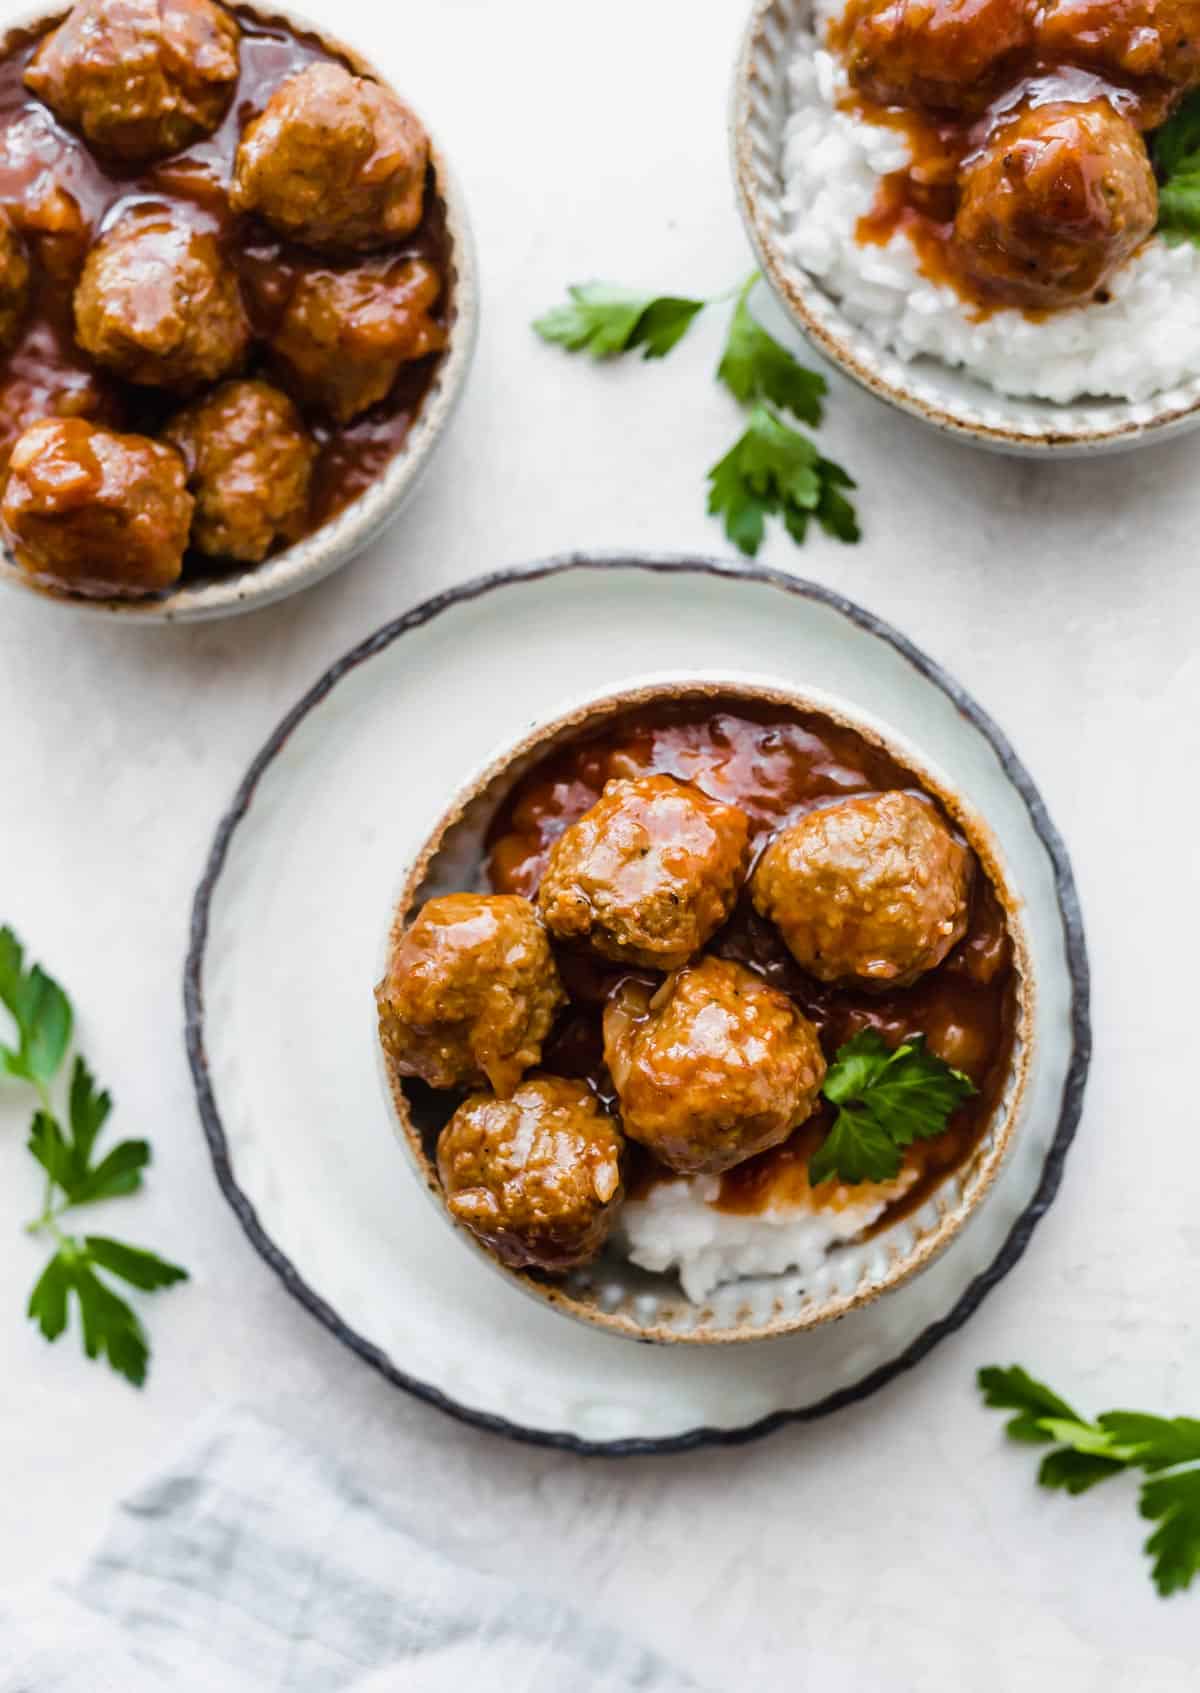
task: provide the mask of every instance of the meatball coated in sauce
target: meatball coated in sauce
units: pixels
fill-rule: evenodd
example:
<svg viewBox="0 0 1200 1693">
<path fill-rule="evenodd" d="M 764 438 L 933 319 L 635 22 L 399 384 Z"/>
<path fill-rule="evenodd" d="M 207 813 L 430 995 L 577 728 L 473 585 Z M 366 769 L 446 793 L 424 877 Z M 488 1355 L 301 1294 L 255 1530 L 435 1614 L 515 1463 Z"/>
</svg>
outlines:
<svg viewBox="0 0 1200 1693">
<path fill-rule="evenodd" d="M 782 1142 L 813 1114 L 826 1070 L 816 1030 L 787 996 L 738 963 L 708 956 L 668 977 L 658 990 L 630 981 L 617 988 L 604 1013 L 604 1056 L 619 1097 L 624 1131 L 680 1174 L 718 1174 Z"/>
<path fill-rule="evenodd" d="M 249 563 L 261 563 L 277 542 L 296 539 L 304 530 L 308 514 L 311 478 L 317 450 L 290 398 L 265 381 L 238 381 L 223 385 L 176 416 L 165 431 L 166 438 L 180 451 L 188 469 L 188 486 L 197 501 L 191 543 L 203 555 Z"/>
<path fill-rule="evenodd" d="M 461 894 L 433 898 L 425 905 L 394 947 L 386 976 L 376 992 L 382 1046 L 399 1076 L 416 1076 L 435 1088 L 489 1085 L 499 1096 L 511 1093 L 526 1070 L 537 1064 L 556 1012 L 565 998 L 547 936 L 531 903 L 516 896 Z"/>
<path fill-rule="evenodd" d="M 980 112 L 987 106 L 1014 57 L 1033 42 L 1031 8 L 1026 0 L 851 0 L 841 28 L 845 59 L 852 82 L 869 97 L 885 105 L 928 107 L 945 112 Z"/>
<path fill-rule="evenodd" d="M 1091 67 L 1130 80 L 1147 79 L 1177 90 L 1192 87 L 1200 80 L 1200 0 L 1051 0 L 1039 9 L 1037 46 L 1045 57 Z"/>
<path fill-rule="evenodd" d="M 80 0 L 62 25 L 40 47 L 25 74 L 26 86 L 46 102 L 65 125 L 80 132 L 94 149 L 124 163 L 146 161 L 171 154 L 216 131 L 226 114 L 239 73 L 239 28 L 230 14 L 208 0 Z"/>
<path fill-rule="evenodd" d="M 624 1142 L 617 1127 L 584 1083 L 547 1075 L 528 1078 L 508 1100 L 481 1093 L 467 1100 L 442 1131 L 438 1145 L 438 1167 L 449 1211 L 511 1267 L 563 1272 L 593 1259 L 602 1248 L 616 1218 L 622 1198 L 621 1156 Z"/>
<path fill-rule="evenodd" d="M 969 277 L 985 294 L 1001 302 L 1031 308 L 1057 308 L 1089 300 L 1153 231 L 1157 218 L 1157 188 L 1145 145 L 1133 124 L 1103 99 L 1080 104 L 1058 103 L 1025 109 L 1003 127 L 964 170 L 954 233 L 954 246 Z"/>
<path fill-rule="evenodd" d="M 770 842 L 751 879 L 751 896 L 758 913 L 775 923 L 797 963 L 820 981 L 903 988 L 940 963 L 966 932 L 974 861 L 969 849 L 954 837 L 933 806 L 909 792 L 891 791 L 812 810 Z"/>
<path fill-rule="evenodd" d="M 214 238 L 162 212 L 134 213 L 123 216 L 91 250 L 74 300 L 79 344 L 99 363 L 133 383 L 187 393 L 229 375 L 244 362 L 251 336 L 237 277 Z"/>
<path fill-rule="evenodd" d="M 441 278 L 432 266 L 420 260 L 405 260 L 390 264 L 374 264 L 347 270 L 317 270 L 301 275 L 270 346 L 281 374 L 302 403 L 345 424 L 388 397 L 403 365 L 443 349 L 446 331 L 429 315 L 441 292 Z"/>
<path fill-rule="evenodd" d="M 538 894 L 538 906 L 550 930 L 562 940 L 586 942 L 608 959 L 666 971 L 676 969 L 696 954 L 731 913 L 748 868 L 750 826 L 745 814 L 663 774 L 608 782 L 599 801 L 559 837 L 552 850 Z"/>
<path fill-rule="evenodd" d="M 234 210 L 259 213 L 281 235 L 314 248 L 366 252 L 392 245 L 413 232 L 421 221 L 429 156 L 428 140 L 415 115 L 390 91 L 333 63 L 314 64 L 278 88 L 260 117 L 247 128 L 237 155 L 231 200 Z"/>
<path fill-rule="evenodd" d="M 179 579 L 194 505 L 186 490 L 184 463 L 175 450 L 140 436 L 118 435 L 78 419 L 41 421 L 26 432 L 13 449 L 0 517 L 19 564 L 36 580 L 82 594 L 136 596 L 162 591 Z"/>
</svg>

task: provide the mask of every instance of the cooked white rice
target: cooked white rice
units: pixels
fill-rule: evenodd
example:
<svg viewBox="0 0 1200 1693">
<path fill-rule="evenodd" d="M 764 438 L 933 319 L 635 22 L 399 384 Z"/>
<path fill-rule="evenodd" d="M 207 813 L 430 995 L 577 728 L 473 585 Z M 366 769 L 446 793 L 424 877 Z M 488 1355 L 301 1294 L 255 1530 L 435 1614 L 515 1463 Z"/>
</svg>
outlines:
<svg viewBox="0 0 1200 1693">
<path fill-rule="evenodd" d="M 1200 250 L 1190 244 L 1172 247 L 1155 236 L 1110 282 L 1111 302 L 1062 310 L 1037 323 L 1009 308 L 977 322 L 955 290 L 922 277 L 911 241 L 899 231 L 886 246 L 860 245 L 854 236 L 858 221 L 873 205 L 879 178 L 902 168 L 910 157 L 907 142 L 898 132 L 862 121 L 836 109 L 846 71 L 810 34 L 802 39 L 789 72 L 792 112 L 785 130 L 784 167 L 789 249 L 796 260 L 840 301 L 847 315 L 907 361 L 924 354 L 962 368 L 1002 392 L 1067 402 L 1085 395 L 1141 400 L 1200 374 Z M 840 0 L 817 7 L 817 31 L 823 41 L 828 17 L 842 9 Z"/>
<path fill-rule="evenodd" d="M 656 1183 L 643 1198 L 629 1200 L 623 1209 L 618 1240 L 634 1263 L 657 1273 L 676 1272 L 686 1295 L 700 1303 L 718 1286 L 743 1278 L 776 1274 L 791 1270 L 812 1275 L 833 1246 L 854 1239 L 878 1220 L 888 1202 L 902 1194 L 917 1178 L 916 1170 L 905 1170 L 893 1184 L 824 1190 L 820 1206 L 809 1191 L 755 1214 L 742 1215 L 715 1209 L 721 1181 L 711 1175 Z"/>
</svg>

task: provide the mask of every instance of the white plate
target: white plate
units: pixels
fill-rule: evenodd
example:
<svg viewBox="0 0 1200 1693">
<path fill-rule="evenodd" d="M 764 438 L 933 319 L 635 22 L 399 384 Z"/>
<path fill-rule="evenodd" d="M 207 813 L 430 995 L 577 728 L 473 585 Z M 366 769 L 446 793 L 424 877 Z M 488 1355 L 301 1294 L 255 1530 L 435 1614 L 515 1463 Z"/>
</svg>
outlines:
<svg viewBox="0 0 1200 1693">
<path fill-rule="evenodd" d="M 1079 1115 L 1089 1055 L 1087 956 L 1069 861 L 1034 786 L 1000 732 L 966 693 L 901 636 L 837 594 L 786 575 L 711 561 L 620 557 L 561 560 L 472 582 L 390 624 L 338 663 L 288 716 L 257 757 L 219 831 L 197 896 L 186 984 L 189 1048 L 202 1116 L 221 1184 L 252 1239 L 292 1292 L 346 1343 L 397 1384 L 469 1420 L 520 1437 L 591 1451 L 672 1450 L 763 1433 L 785 1419 L 814 1417 L 875 1390 L 961 1323 L 1019 1256 L 1055 1192 Z M 950 1250 L 914 1282 L 835 1325 L 793 1337 L 730 1349 L 644 1347 L 564 1320 L 495 1276 L 437 1216 L 395 1140 L 377 1076 L 372 992 L 383 926 L 410 861 L 454 792 L 501 749 L 576 702 L 660 676 L 709 674 L 840 695 L 918 744 L 990 823 L 1024 899 L 1038 991 L 1036 1045 L 1024 1130 L 989 1199 Z"/>
</svg>

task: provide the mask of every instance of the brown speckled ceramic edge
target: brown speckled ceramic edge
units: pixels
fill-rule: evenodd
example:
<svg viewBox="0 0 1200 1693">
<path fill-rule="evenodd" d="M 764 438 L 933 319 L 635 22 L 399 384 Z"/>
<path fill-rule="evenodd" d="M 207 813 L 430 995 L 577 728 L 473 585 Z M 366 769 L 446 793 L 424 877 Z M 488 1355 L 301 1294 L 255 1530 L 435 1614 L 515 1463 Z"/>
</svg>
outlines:
<svg viewBox="0 0 1200 1693">
<path fill-rule="evenodd" d="M 379 1054 L 386 1094 L 403 1144 L 417 1174 L 449 1226 L 493 1268 L 527 1294 L 563 1314 L 625 1338 L 662 1344 L 724 1345 L 770 1339 L 807 1330 L 838 1319 L 903 1285 L 947 1248 L 986 1197 L 1008 1153 L 1020 1117 L 1034 1046 L 1036 990 L 1020 904 L 988 825 L 902 736 L 824 696 L 708 676 L 650 683 L 584 702 L 530 733 L 495 759 L 457 794 L 416 857 L 391 915 L 385 951 L 389 954 L 422 901 L 424 884 L 433 876 L 447 838 L 469 818 L 481 837 L 504 797 L 531 767 L 553 751 L 623 712 L 647 706 L 722 697 L 816 713 L 856 733 L 903 765 L 937 801 L 964 833 L 1003 906 L 1017 969 L 1018 1011 L 1010 1076 L 986 1129 L 967 1158 L 931 1197 L 937 1219 L 921 1230 L 907 1251 L 893 1244 L 888 1274 L 877 1280 L 864 1262 L 858 1286 L 851 1292 L 787 1306 L 778 1301 L 770 1321 L 722 1322 L 710 1302 L 697 1307 L 686 1299 L 672 1274 L 652 1277 L 664 1290 L 651 1317 L 644 1312 L 648 1295 L 627 1293 L 615 1310 L 600 1302 L 594 1289 L 575 1291 L 570 1280 L 552 1281 L 508 1267 L 450 1215 L 444 1203 L 438 1174 L 411 1113 L 403 1079 Z M 961 1189 L 957 1201 L 947 1191 L 952 1184 Z"/>
<path fill-rule="evenodd" d="M 431 135 L 431 164 L 445 216 L 449 251 L 449 341 L 403 446 L 380 477 L 342 512 L 305 539 L 255 567 L 218 573 L 193 583 L 185 581 L 165 594 L 141 599 L 72 595 L 38 583 L 18 566 L 0 537 L 0 581 L 39 599 L 84 615 L 144 624 L 210 620 L 260 609 L 320 582 L 357 556 L 395 519 L 415 489 L 458 404 L 468 376 L 478 336 L 479 292 L 474 242 L 464 196 L 442 150 Z M 240 7 L 265 24 L 281 24 L 315 38 L 361 73 L 389 87 L 395 87 L 360 50 L 342 41 L 290 6 L 245 4 Z M 9 24 L 0 43 L 0 53 L 7 52 L 20 37 L 64 19 L 69 8 L 33 9 Z M 421 108 L 402 95 L 419 117 Z"/>
<path fill-rule="evenodd" d="M 735 68 L 729 122 L 734 181 L 743 222 L 770 287 L 793 322 L 837 368 L 878 398 L 952 437 L 1003 452 L 1034 457 L 1070 457 L 1122 451 L 1200 426 L 1200 384 L 1191 382 L 1144 402 L 1082 401 L 1060 406 L 1005 395 L 975 383 L 980 403 L 968 403 L 947 385 L 940 393 L 934 361 L 921 360 L 922 380 L 912 365 L 890 377 L 882 367 L 902 364 L 840 313 L 835 301 L 787 253 L 780 240 L 783 189 L 778 162 L 782 117 L 779 92 L 791 35 L 810 0 L 754 0 Z"/>
<path fill-rule="evenodd" d="M 465 1424 L 534 1446 L 591 1458 L 680 1454 L 705 1448 L 745 1445 L 793 1423 L 813 1422 L 872 1396 L 921 1363 L 932 1350 L 967 1323 L 991 1291 L 1018 1265 L 1042 1219 L 1056 1200 L 1080 1120 L 1091 1060 L 1090 969 L 1081 907 L 1069 855 L 1034 781 L 998 724 L 952 676 L 896 628 L 833 589 L 768 567 L 693 555 L 617 553 L 568 554 L 480 577 L 433 597 L 385 625 L 337 660 L 282 719 L 253 759 L 216 831 L 195 895 L 183 985 L 185 1042 L 201 1121 L 218 1184 L 257 1254 L 276 1274 L 287 1292 L 331 1334 L 393 1386 Z M 209 1067 L 205 1027 L 205 965 L 211 910 L 236 832 L 254 804 L 260 781 L 287 747 L 297 727 L 324 703 L 339 683 L 403 637 L 457 607 L 521 585 L 569 573 L 627 568 L 683 583 L 695 576 L 747 581 L 827 607 L 893 649 L 916 674 L 935 686 L 988 743 L 1006 777 L 1019 795 L 1051 867 L 1071 985 L 1070 1056 L 1052 1139 L 1034 1195 L 1017 1216 L 994 1258 L 966 1285 L 951 1307 L 898 1352 L 851 1384 L 802 1404 L 776 1410 L 738 1427 L 696 1426 L 679 1435 L 595 1440 L 564 1429 L 548 1431 L 466 1405 L 398 1364 L 352 1327 L 310 1284 L 270 1236 L 239 1182 Z"/>
</svg>

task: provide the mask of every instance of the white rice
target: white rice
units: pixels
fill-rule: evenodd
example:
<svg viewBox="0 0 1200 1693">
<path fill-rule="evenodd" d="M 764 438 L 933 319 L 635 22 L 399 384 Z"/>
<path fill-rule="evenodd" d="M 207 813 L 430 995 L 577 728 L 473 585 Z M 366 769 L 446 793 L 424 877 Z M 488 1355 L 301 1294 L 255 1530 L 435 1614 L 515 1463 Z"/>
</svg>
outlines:
<svg viewBox="0 0 1200 1693">
<path fill-rule="evenodd" d="M 1200 250 L 1190 244 L 1171 247 L 1155 236 L 1109 282 L 1110 302 L 1062 310 L 1037 323 L 1010 308 L 977 322 L 955 290 L 922 277 L 912 243 L 899 231 L 886 246 L 860 245 L 854 236 L 858 220 L 873 207 L 879 178 L 904 167 L 910 155 L 906 139 L 895 131 L 867 123 L 836 109 L 847 76 L 839 61 L 818 45 L 830 16 L 842 9 L 838 0 L 817 6 L 817 36 L 802 37 L 789 72 L 792 112 L 785 129 L 784 166 L 787 244 L 794 259 L 839 300 L 848 317 L 907 361 L 925 355 L 961 368 L 1001 392 L 1067 402 L 1085 395 L 1141 400 L 1200 374 Z"/>
<path fill-rule="evenodd" d="M 833 1246 L 852 1240 L 877 1221 L 886 1206 L 917 1179 L 916 1169 L 904 1170 L 894 1183 L 823 1189 L 820 1205 L 809 1190 L 757 1213 L 745 1215 L 716 1210 L 720 1179 L 709 1176 L 676 1179 L 655 1184 L 644 1198 L 628 1200 L 623 1210 L 618 1240 L 633 1263 L 659 1273 L 676 1272 L 688 1298 L 701 1303 L 720 1285 L 743 1278 L 778 1274 L 791 1270 L 813 1275 Z"/>
</svg>

